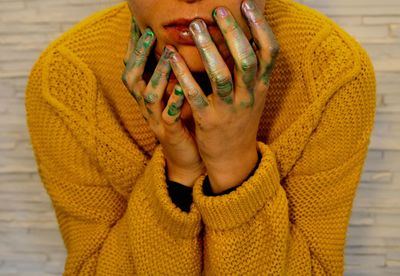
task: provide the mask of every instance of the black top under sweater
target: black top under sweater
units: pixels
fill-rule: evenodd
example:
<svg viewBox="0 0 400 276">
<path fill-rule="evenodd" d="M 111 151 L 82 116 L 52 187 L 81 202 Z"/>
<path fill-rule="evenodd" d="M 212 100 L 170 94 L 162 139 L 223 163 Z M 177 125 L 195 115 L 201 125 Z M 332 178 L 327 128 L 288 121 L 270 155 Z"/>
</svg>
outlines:
<svg viewBox="0 0 400 276">
<path fill-rule="evenodd" d="M 177 206 L 183 211 L 190 212 L 190 207 L 193 201 L 192 192 L 193 188 L 184 185 L 167 179 L 167 188 L 170 196 L 173 203 Z M 203 191 L 204 195 L 209 196 L 217 196 L 227 194 L 235 190 L 241 185 L 231 188 L 219 193 L 213 193 L 211 187 L 208 176 L 206 176 L 204 180 L 203 187 Z M 248 176 L 245 181 L 247 181 L 254 174 L 257 169 L 262 157 L 260 153 L 258 153 L 258 161 L 256 165 L 252 171 Z"/>
</svg>

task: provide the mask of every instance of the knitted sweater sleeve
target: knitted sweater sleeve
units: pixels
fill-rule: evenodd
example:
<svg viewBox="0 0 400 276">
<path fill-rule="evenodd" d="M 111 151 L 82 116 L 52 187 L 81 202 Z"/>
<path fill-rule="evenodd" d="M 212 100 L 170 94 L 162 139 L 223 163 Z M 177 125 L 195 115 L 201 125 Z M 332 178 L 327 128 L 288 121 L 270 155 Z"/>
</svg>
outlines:
<svg viewBox="0 0 400 276">
<path fill-rule="evenodd" d="M 336 91 L 329 100 L 317 126 L 312 133 L 306 146 L 293 168 L 285 177 L 281 178 L 276 156 L 269 145 L 258 141 L 258 150 L 262 155 L 261 163 L 253 176 L 227 195 L 217 196 L 207 196 L 203 191 L 204 179 L 198 179 L 193 188 L 193 199 L 200 212 L 205 225 L 204 236 L 204 270 L 206 275 L 342 275 L 344 264 L 344 247 L 352 203 L 362 170 L 372 129 L 375 109 L 375 76 L 367 55 L 362 52 L 359 72 Z M 292 137 L 291 143 L 296 143 L 296 137 Z"/>
<path fill-rule="evenodd" d="M 100 151 L 109 153 L 123 146 L 114 144 L 112 140 L 105 140 L 103 130 L 96 127 L 93 111 L 96 107 L 87 99 L 100 97 L 100 91 L 88 67 L 82 62 L 74 57 L 67 49 L 60 48 L 41 57 L 37 62 L 31 72 L 26 92 L 26 105 L 28 124 L 32 144 L 41 178 L 53 204 L 67 253 L 64 275 L 200 275 L 202 251 L 200 235 L 201 227 L 201 216 L 194 204 L 188 213 L 181 211 L 171 200 L 168 194 L 164 172 L 164 158 L 160 147 L 156 148 L 151 160 L 145 160 L 140 150 L 132 144 L 131 148 L 120 150 L 121 162 L 125 162 L 124 152 L 133 151 L 134 158 L 128 161 L 132 170 L 123 172 L 120 177 L 111 181 L 103 174 L 105 169 L 99 165 L 97 155 Z M 130 189 L 117 186 L 121 177 L 132 177 Z M 103 110 L 102 116 L 111 116 L 111 111 Z"/>
</svg>

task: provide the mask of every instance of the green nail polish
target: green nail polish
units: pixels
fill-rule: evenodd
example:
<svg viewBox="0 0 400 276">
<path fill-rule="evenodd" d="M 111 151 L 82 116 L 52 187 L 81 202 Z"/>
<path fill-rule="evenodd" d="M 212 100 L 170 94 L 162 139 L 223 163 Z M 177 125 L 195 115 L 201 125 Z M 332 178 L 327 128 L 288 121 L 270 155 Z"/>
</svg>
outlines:
<svg viewBox="0 0 400 276">
<path fill-rule="evenodd" d="M 176 88 L 175 89 L 175 95 L 182 96 L 184 96 L 184 92 L 183 92 L 182 88 L 178 87 Z"/>
<path fill-rule="evenodd" d="M 145 31 L 145 38 L 143 44 L 144 48 L 146 48 L 150 46 L 151 42 L 152 42 L 154 37 L 154 33 L 148 28 L 146 28 Z"/>
<path fill-rule="evenodd" d="M 167 112 L 169 116 L 173 116 L 177 115 L 180 111 L 180 106 L 179 106 L 174 103 L 172 103 L 169 107 Z"/>
<path fill-rule="evenodd" d="M 215 8 L 212 12 L 212 16 L 215 17 L 217 16 L 217 12 L 216 9 L 218 8 Z"/>
<path fill-rule="evenodd" d="M 149 28 L 146 28 L 146 36 L 150 37 L 148 36 L 153 37 L 154 35 L 153 31 Z"/>
</svg>

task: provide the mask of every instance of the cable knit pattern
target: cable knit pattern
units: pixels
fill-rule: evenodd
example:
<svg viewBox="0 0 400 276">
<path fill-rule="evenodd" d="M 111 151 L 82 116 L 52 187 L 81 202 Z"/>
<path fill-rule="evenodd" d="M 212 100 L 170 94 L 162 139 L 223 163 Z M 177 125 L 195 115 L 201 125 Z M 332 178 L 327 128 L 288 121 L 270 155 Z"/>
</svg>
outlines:
<svg viewBox="0 0 400 276">
<path fill-rule="evenodd" d="M 168 193 L 165 175 L 165 160 L 160 146 L 141 114 L 134 100 L 122 83 L 123 61 L 129 37 L 131 15 L 126 3 L 119 4 L 88 17 L 49 45 L 32 68 L 26 92 L 27 122 L 41 179 L 52 201 L 68 255 L 64 275 L 337 275 L 343 275 L 345 239 L 353 201 L 367 153 L 375 115 L 375 75 L 369 58 L 361 46 L 329 19 L 308 7 L 286 0 L 266 0 L 265 15 L 275 34 L 281 49 L 272 78 L 258 133 L 258 149 L 262 157 L 257 169 L 251 177 L 230 193 L 217 196 L 208 196 L 203 193 L 204 175 L 197 179 L 193 188 L 193 202 L 189 212 L 184 212 L 173 203 Z"/>
</svg>

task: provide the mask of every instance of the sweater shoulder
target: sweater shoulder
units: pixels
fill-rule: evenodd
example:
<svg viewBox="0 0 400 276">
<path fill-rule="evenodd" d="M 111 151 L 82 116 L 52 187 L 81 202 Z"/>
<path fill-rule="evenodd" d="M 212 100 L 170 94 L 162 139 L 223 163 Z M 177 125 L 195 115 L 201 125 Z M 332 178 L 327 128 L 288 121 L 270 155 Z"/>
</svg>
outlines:
<svg viewBox="0 0 400 276">
<path fill-rule="evenodd" d="M 110 50 L 105 54 L 103 49 L 108 49 L 110 44 L 109 37 L 116 33 L 115 29 L 116 21 L 120 20 L 124 21 L 129 20 L 130 13 L 126 3 L 121 3 L 97 12 L 82 20 L 49 44 L 42 52 L 34 64 L 29 75 L 28 86 L 26 93 L 28 98 L 33 97 L 41 97 L 53 104 L 58 103 L 67 104 L 74 101 L 78 98 L 83 100 L 87 103 L 94 104 L 94 99 L 96 96 L 96 87 L 99 79 L 104 73 L 97 73 L 100 71 L 96 65 L 97 56 L 103 55 L 102 59 L 106 59 L 105 55 L 109 55 Z M 76 95 L 63 90 L 68 89 L 81 90 L 84 95 Z M 41 89 L 30 89 L 30 87 L 39 87 L 40 85 Z"/>
<path fill-rule="evenodd" d="M 329 97 L 340 87 L 350 82 L 356 77 L 366 71 L 372 74 L 373 68 L 368 55 L 358 41 L 349 34 L 330 18 L 318 11 L 305 5 L 288 0 L 271 0 L 266 6 L 265 13 L 278 40 L 284 60 L 291 60 L 297 68 L 301 68 L 301 74 L 307 88 L 311 102 L 320 98 Z"/>
</svg>

